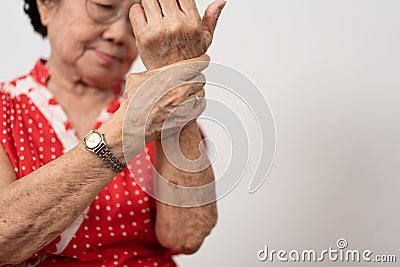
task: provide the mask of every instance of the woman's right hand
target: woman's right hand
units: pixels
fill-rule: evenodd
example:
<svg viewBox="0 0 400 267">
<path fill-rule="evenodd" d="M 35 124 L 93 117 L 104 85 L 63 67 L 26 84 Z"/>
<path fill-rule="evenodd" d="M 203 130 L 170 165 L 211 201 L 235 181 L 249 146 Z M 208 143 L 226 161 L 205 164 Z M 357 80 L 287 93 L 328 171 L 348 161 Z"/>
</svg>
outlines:
<svg viewBox="0 0 400 267">
<path fill-rule="evenodd" d="M 177 133 L 183 128 L 185 124 L 197 117 L 204 111 L 206 105 L 204 97 L 205 93 L 203 88 L 205 84 L 205 77 L 201 72 L 208 66 L 210 58 L 206 55 L 196 58 L 184 61 L 158 69 L 141 73 L 129 75 L 126 82 L 123 100 L 117 113 L 123 136 L 125 160 L 129 160 L 134 156 L 142 151 L 147 143 L 157 139 L 161 139 L 161 134 L 165 137 Z M 194 94 L 198 97 L 197 100 Z"/>
</svg>

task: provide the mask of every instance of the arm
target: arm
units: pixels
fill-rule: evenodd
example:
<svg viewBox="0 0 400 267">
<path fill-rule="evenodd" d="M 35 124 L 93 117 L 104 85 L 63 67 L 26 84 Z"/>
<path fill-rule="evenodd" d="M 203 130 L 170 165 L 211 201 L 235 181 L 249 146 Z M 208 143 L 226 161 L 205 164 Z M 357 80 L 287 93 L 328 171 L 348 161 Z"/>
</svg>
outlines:
<svg viewBox="0 0 400 267">
<path fill-rule="evenodd" d="M 157 201 L 156 232 L 159 241 L 165 246 L 179 252 L 188 254 L 196 252 L 203 242 L 205 237 L 209 234 L 216 223 L 217 217 L 217 210 L 215 202 L 199 207 L 179 207 L 173 206 Z M 189 187 L 201 186 L 214 181 L 213 171 L 211 166 L 202 171 L 195 173 L 186 172 L 173 166 L 166 158 L 161 145 L 161 141 L 155 141 L 155 167 L 161 175 L 172 183 L 180 186 Z M 201 136 L 195 121 L 190 121 L 182 131 L 179 138 L 179 145 L 183 156 L 190 160 L 195 160 L 200 157 L 199 144 L 201 141 Z"/>
<path fill-rule="evenodd" d="M 97 156 L 87 151 L 82 143 L 69 152 L 34 172 L 16 181 L 15 173 L 3 148 L 0 146 L 0 193 L 0 266 L 6 264 L 17 264 L 30 257 L 60 234 L 86 209 L 96 196 L 112 179 L 116 175 Z M 120 134 L 114 130 L 112 123 L 108 123 L 102 129 L 112 150 L 119 158 L 123 157 L 120 151 L 117 147 Z"/>
<path fill-rule="evenodd" d="M 134 29 L 139 52 L 146 67 L 152 69 L 181 60 L 195 57 L 204 54 L 211 44 L 214 32 L 218 18 L 225 4 L 224 1 L 217 0 L 207 8 L 205 16 L 201 19 L 193 0 L 182 0 L 179 9 L 175 1 L 160 1 L 163 17 L 159 5 L 152 6 L 150 1 L 143 1 L 143 8 L 139 5 L 134 5 L 131 10 L 132 25 Z M 195 253 L 216 223 L 217 217 L 217 211 L 215 202 L 201 207 L 176 207 L 157 201 L 156 232 L 159 241 L 165 246 L 181 253 Z M 175 167 L 167 160 L 161 145 L 161 141 L 157 140 L 155 144 L 155 167 L 162 177 L 175 184 L 181 186 L 192 187 L 204 185 L 214 181 L 214 175 L 211 166 L 198 173 L 189 173 Z M 199 144 L 201 140 L 199 130 L 195 121 L 191 121 L 182 129 L 179 139 L 180 148 L 184 156 L 191 160 L 200 158 Z"/>
<path fill-rule="evenodd" d="M 53 240 L 74 222 L 77 217 L 84 211 L 103 188 L 112 180 L 115 175 L 104 163 L 99 157 L 87 151 L 82 143 L 65 154 L 35 171 L 18 180 L 8 157 L 0 145 L 0 266 L 7 264 L 17 264 L 27 259 Z M 147 117 L 145 111 L 152 107 L 155 99 L 162 98 L 163 108 L 150 114 L 149 120 L 154 122 L 146 126 L 146 140 L 150 141 L 155 140 L 154 133 L 158 133 L 163 121 L 158 118 L 166 118 L 172 108 L 171 103 L 181 103 L 190 93 L 194 84 L 176 87 L 170 95 L 161 97 L 158 93 L 166 90 L 163 84 L 188 82 L 206 67 L 205 64 L 191 64 L 190 69 L 184 68 L 174 69 L 173 73 L 169 72 L 167 77 L 160 77 L 147 87 L 146 94 L 139 99 L 140 109 L 136 112 L 131 112 L 131 120 L 126 120 L 128 102 L 145 81 L 149 80 L 158 70 L 137 74 L 131 74 L 127 79 L 124 96 L 121 106 L 114 114 L 99 130 L 105 134 L 106 142 L 112 153 L 123 163 L 124 159 L 122 144 L 122 127 L 124 123 L 129 125 L 130 132 L 124 132 L 124 138 L 128 138 L 131 144 L 136 144 L 124 151 L 131 158 L 141 152 L 144 140 L 138 135 L 145 126 L 144 121 Z M 188 111 L 184 114 L 200 114 L 203 108 L 199 106 Z M 176 120 L 172 130 L 177 131 L 180 127 L 180 116 Z M 204 56 L 196 60 L 203 62 L 209 59 Z"/>
</svg>

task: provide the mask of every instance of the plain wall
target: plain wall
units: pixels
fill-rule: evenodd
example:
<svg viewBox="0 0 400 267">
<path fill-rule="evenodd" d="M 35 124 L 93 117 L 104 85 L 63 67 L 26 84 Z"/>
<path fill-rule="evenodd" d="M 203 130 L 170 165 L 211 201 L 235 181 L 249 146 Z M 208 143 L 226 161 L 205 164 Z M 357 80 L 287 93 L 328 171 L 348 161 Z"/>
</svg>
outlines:
<svg viewBox="0 0 400 267">
<path fill-rule="evenodd" d="M 231 66 L 245 74 L 255 82 L 268 100 L 275 118 L 277 137 L 276 160 L 267 181 L 254 195 L 247 192 L 250 177 L 245 177 L 233 191 L 218 202 L 219 212 L 218 224 L 197 253 L 189 256 L 180 256 L 177 260 L 181 266 L 292 266 L 294 263 L 262 263 L 257 260 L 257 252 L 266 245 L 273 249 L 299 250 L 310 249 L 320 250 L 335 247 L 338 238 L 346 238 L 351 249 L 370 250 L 377 254 L 396 254 L 400 261 L 400 216 L 398 210 L 400 181 L 399 177 L 400 147 L 400 15 L 400 0 L 248 0 L 244 1 L 229 1 L 221 18 L 214 42 L 209 52 L 214 61 Z M 34 33 L 22 9 L 22 1 L 7 0 L 0 3 L 1 43 L 0 55 L 1 61 L 0 80 L 8 80 L 29 70 L 39 56 L 49 56 L 48 44 Z M 209 1 L 197 1 L 200 10 L 204 10 Z M 134 71 L 143 69 L 140 64 L 135 64 Z M 323 266 L 337 266 L 331 262 L 326 262 Z M 365 266 L 365 263 L 355 263 L 350 266 Z M 316 266 L 301 262 L 300 266 Z M 214 129 L 206 129 L 211 136 Z"/>
</svg>

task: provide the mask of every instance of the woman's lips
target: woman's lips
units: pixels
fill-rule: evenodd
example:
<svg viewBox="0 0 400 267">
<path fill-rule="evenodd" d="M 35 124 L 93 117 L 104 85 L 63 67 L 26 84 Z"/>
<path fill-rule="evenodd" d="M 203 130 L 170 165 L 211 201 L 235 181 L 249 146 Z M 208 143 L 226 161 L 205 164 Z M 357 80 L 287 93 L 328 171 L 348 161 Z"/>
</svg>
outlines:
<svg viewBox="0 0 400 267">
<path fill-rule="evenodd" d="M 109 63 L 114 63 L 120 60 L 118 59 L 120 58 L 111 55 L 107 53 L 97 50 L 95 50 L 95 53 L 102 59 L 106 62 Z"/>
</svg>

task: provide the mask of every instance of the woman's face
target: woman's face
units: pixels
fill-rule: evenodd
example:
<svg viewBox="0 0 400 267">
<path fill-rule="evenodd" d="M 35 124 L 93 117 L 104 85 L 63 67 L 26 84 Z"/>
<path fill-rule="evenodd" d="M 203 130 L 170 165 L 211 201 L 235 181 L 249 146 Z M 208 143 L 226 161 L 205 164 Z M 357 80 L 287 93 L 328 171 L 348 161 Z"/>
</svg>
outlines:
<svg viewBox="0 0 400 267">
<path fill-rule="evenodd" d="M 59 66 L 67 68 L 75 74 L 85 83 L 92 86 L 103 87 L 109 86 L 121 80 L 130 68 L 137 55 L 134 36 L 128 16 L 130 6 L 138 0 L 89 0 L 90 8 L 97 8 L 88 12 L 86 0 L 59 0 L 51 10 L 47 21 L 48 35 L 52 50 L 50 59 Z M 117 19 L 108 23 L 103 23 L 94 20 L 87 14 L 91 12 L 107 11 L 110 6 L 121 6 L 121 16 Z"/>
</svg>

